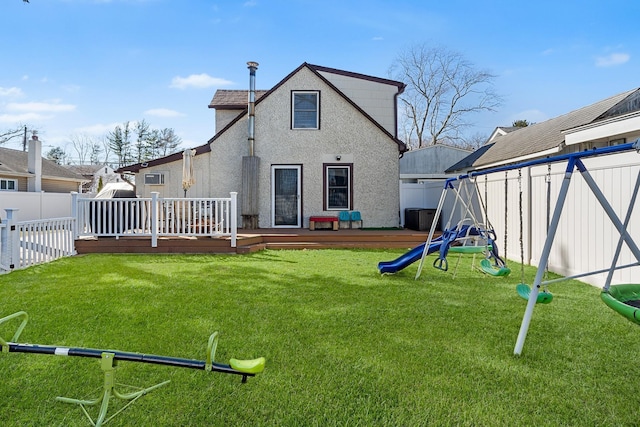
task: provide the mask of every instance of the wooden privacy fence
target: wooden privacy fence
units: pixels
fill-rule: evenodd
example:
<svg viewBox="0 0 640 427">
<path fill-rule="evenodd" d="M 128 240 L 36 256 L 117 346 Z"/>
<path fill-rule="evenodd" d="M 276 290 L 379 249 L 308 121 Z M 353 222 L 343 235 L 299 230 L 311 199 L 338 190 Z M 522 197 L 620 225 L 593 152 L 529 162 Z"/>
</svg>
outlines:
<svg viewBox="0 0 640 427">
<path fill-rule="evenodd" d="M 160 198 L 158 192 L 152 192 L 150 198 L 114 198 L 108 199 L 82 198 L 74 193 L 72 205 L 73 216 L 77 219 L 77 237 L 89 236 L 104 237 L 138 236 L 151 238 L 151 247 L 157 247 L 158 236 L 187 236 L 230 237 L 232 247 L 236 247 L 237 233 L 237 192 L 231 192 L 229 198 Z"/>
<path fill-rule="evenodd" d="M 57 259 L 62 257 L 74 255 L 75 251 L 74 241 L 75 219 L 71 217 L 17 222 L 17 209 L 5 209 L 6 217 L 0 224 L 0 273 L 23 268 Z"/>
</svg>

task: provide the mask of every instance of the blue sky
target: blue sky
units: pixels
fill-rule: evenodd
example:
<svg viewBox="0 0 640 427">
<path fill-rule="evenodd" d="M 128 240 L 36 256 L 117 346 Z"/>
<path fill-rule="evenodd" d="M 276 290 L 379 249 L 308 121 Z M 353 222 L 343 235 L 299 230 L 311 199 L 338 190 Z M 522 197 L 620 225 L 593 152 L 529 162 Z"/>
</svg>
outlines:
<svg viewBox="0 0 640 427">
<path fill-rule="evenodd" d="M 256 84 L 259 89 L 269 89 L 304 62 L 386 78 L 396 56 L 415 42 L 444 46 L 461 53 L 479 69 L 486 69 L 496 75 L 495 88 L 505 99 L 499 111 L 476 116 L 470 134 L 489 134 L 497 126 L 510 125 L 516 118 L 539 122 L 573 110 L 640 85 L 640 31 L 636 22 L 640 12 L 640 3 L 624 0 L 596 1 L 516 1 L 338 0 L 252 0 L 246 1 L 182 0 L 30 0 L 29 5 L 19 0 L 2 0 L 0 34 L 0 131 L 24 122 L 36 128 L 46 145 L 64 147 L 72 135 L 101 136 L 123 122 L 145 119 L 153 128 L 173 128 L 182 139 L 184 148 L 201 145 L 214 135 L 214 111 L 206 107 L 217 89 L 247 89 L 248 81 L 247 61 L 259 61 Z"/>
</svg>

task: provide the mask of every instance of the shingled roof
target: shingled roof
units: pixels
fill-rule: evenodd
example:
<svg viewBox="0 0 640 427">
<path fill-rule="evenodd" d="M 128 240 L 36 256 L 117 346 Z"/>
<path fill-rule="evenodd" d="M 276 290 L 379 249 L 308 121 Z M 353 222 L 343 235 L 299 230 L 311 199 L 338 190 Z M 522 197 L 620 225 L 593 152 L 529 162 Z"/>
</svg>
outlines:
<svg viewBox="0 0 640 427">
<path fill-rule="evenodd" d="M 0 148 L 0 174 L 6 175 L 23 176 L 29 176 L 33 174 L 28 171 L 28 152 L 5 148 Z M 78 181 L 85 181 L 84 177 L 72 171 L 68 170 L 62 166 L 52 161 L 42 158 L 42 176 L 46 178 L 60 179 Z"/>
<path fill-rule="evenodd" d="M 247 108 L 248 102 L 248 90 L 217 90 L 209 105 L 209 108 L 241 110 Z M 256 100 L 260 99 L 268 90 L 256 90 L 255 93 Z"/>
<path fill-rule="evenodd" d="M 640 89 L 634 89 L 600 101 L 593 104 L 543 122 L 533 124 L 495 139 L 495 143 L 481 156 L 473 164 L 475 168 L 496 164 L 505 163 L 518 159 L 534 156 L 539 153 L 554 149 L 560 150 L 565 140 L 564 131 L 593 122 L 604 116 L 610 110 Z"/>
</svg>

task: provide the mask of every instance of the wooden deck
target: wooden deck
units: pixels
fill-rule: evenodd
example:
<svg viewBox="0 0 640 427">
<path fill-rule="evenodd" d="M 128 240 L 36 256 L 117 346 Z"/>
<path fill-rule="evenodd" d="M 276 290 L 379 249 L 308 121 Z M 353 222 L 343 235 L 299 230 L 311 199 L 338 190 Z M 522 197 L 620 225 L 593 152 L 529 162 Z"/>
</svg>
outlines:
<svg viewBox="0 0 640 427">
<path fill-rule="evenodd" d="M 237 248 L 231 247 L 229 238 L 185 237 L 159 238 L 157 247 L 152 249 L 150 238 L 130 236 L 115 238 L 83 238 L 75 241 L 77 254 L 98 253 L 250 253 L 265 249 L 316 249 L 339 248 L 412 248 L 426 241 L 429 233 L 404 229 L 385 229 L 381 230 L 365 229 L 315 230 L 299 229 L 276 229 L 238 230 Z"/>
</svg>

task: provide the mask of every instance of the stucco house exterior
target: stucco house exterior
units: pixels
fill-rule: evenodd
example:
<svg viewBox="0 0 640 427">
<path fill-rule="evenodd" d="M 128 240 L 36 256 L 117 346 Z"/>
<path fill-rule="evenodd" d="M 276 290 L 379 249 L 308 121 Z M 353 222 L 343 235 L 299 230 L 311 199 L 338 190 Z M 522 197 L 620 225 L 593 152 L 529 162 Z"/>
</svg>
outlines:
<svg viewBox="0 0 640 427">
<path fill-rule="evenodd" d="M 229 192 L 238 192 L 238 223 L 247 228 L 307 227 L 311 216 L 337 216 L 340 210 L 359 211 L 369 227 L 396 227 L 399 223 L 399 158 L 406 150 L 405 144 L 397 138 L 397 97 L 404 89 L 404 83 L 366 75 L 303 63 L 268 91 L 257 91 L 252 87 L 247 91 L 217 91 L 208 107 L 215 109 L 217 133 L 205 144 L 194 149 L 193 164 L 195 183 L 187 190 L 187 197 L 229 197 Z M 177 153 L 166 157 L 122 168 L 117 171 L 134 173 L 138 195 L 147 197 L 155 190 L 163 197 L 183 197 L 182 178 L 183 154 Z M 249 62 L 251 87 L 258 64 Z"/>
</svg>

